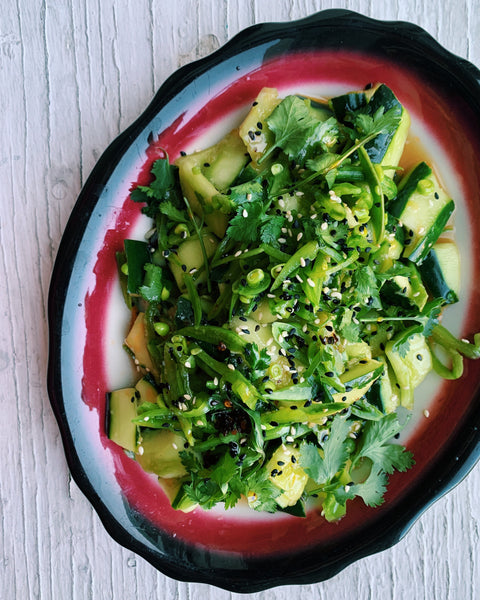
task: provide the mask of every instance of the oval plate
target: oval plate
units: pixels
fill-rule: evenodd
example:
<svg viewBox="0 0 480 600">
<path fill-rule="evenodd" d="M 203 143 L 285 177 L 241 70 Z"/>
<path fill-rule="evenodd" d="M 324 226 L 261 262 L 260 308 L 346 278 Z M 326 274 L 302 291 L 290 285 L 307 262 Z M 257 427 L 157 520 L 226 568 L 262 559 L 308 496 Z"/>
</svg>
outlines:
<svg viewBox="0 0 480 600">
<path fill-rule="evenodd" d="M 330 525 L 313 509 L 304 520 L 286 515 L 246 514 L 240 510 L 185 513 L 173 511 L 156 481 L 105 437 L 105 393 L 110 389 L 131 383 L 133 376 L 121 347 L 129 317 L 121 303 L 116 273 L 115 252 L 121 249 L 124 237 L 139 237 L 148 226 L 128 194 L 133 184 L 148 182 L 150 166 L 164 148 L 172 160 L 183 150 L 191 151 L 218 137 L 243 116 L 262 86 L 277 87 L 282 95 L 292 91 L 326 96 L 363 87 L 370 82 L 383 82 L 390 86 L 412 114 L 413 132 L 432 157 L 439 174 L 457 204 L 457 239 L 461 239 L 463 288 L 461 305 L 449 314 L 449 325 L 457 335 L 468 336 L 480 330 L 480 296 L 474 294 L 473 281 L 480 272 L 478 189 L 480 180 L 476 159 L 480 154 L 480 73 L 474 66 L 442 49 L 427 33 L 412 24 L 375 21 L 345 10 L 327 10 L 297 22 L 258 25 L 245 30 L 214 54 L 180 69 L 166 81 L 144 113 L 106 149 L 81 192 L 60 245 L 50 287 L 49 302 L 50 351 L 48 377 L 49 396 L 60 427 L 68 463 L 74 479 L 91 502 L 112 537 L 173 578 L 213 584 L 236 592 L 252 592 L 279 585 L 317 582 L 330 577 L 355 560 L 393 545 L 403 536 L 426 507 L 461 480 L 472 467 L 480 455 L 479 364 L 468 364 L 461 382 L 434 383 L 419 394 L 418 409 L 429 407 L 430 419 L 416 418 L 408 431 L 408 445 L 417 463 L 409 472 L 393 474 L 383 506 L 373 510 L 356 501 L 350 503 L 345 519 Z"/>
</svg>

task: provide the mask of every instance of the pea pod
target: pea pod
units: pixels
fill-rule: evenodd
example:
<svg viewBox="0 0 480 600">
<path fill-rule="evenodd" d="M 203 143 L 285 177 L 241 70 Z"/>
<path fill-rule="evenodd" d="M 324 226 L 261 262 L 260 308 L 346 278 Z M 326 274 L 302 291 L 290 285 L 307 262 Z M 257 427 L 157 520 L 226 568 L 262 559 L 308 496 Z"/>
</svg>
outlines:
<svg viewBox="0 0 480 600">
<path fill-rule="evenodd" d="M 366 176 L 373 198 L 373 205 L 371 209 L 371 223 L 373 231 L 375 244 L 380 244 L 384 238 L 385 232 L 385 211 L 383 195 L 380 182 L 377 171 L 372 163 L 368 154 L 363 146 L 358 149 L 358 155 Z"/>
<path fill-rule="evenodd" d="M 199 325 L 197 326 L 191 326 L 180 329 L 177 333 L 179 335 L 189 337 L 201 341 L 211 343 L 216 345 L 223 343 L 232 351 L 238 353 L 242 352 L 247 344 L 248 343 L 235 333 L 228 329 L 211 325 L 205 326 Z"/>
<path fill-rule="evenodd" d="M 275 279 L 271 287 L 272 292 L 273 291 L 278 288 L 295 270 L 301 266 L 302 259 L 313 261 L 319 252 L 320 247 L 317 241 L 308 242 L 295 252 L 284 265 L 282 269 Z"/>
<path fill-rule="evenodd" d="M 195 355 L 198 361 L 202 363 L 213 371 L 219 374 L 224 379 L 232 385 L 232 390 L 251 410 L 255 410 L 257 400 L 261 400 L 262 397 L 254 385 L 249 382 L 239 371 L 229 368 L 229 366 L 214 359 L 198 347 L 195 347 Z"/>
</svg>

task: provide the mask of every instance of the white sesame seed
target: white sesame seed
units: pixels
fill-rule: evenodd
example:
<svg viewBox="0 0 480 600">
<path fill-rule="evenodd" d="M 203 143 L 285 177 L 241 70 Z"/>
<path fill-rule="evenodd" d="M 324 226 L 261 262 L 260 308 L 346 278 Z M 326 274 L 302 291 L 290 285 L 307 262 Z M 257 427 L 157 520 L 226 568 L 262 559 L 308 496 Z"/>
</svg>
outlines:
<svg viewBox="0 0 480 600">
<path fill-rule="evenodd" d="M 286 243 L 286 239 L 284 238 L 279 238 L 278 241 L 281 245 L 282 244 Z"/>
<path fill-rule="evenodd" d="M 233 364 L 229 363 L 228 362 L 227 366 L 229 369 L 233 371 L 234 369 L 235 371 L 235 368 Z"/>
<path fill-rule="evenodd" d="M 279 199 L 278 201 L 278 205 L 282 208 L 286 207 L 285 206 L 285 203 L 283 199 Z"/>
<path fill-rule="evenodd" d="M 427 419 L 430 415 L 430 414 L 428 410 L 426 408 L 423 412 L 424 415 Z"/>
<path fill-rule="evenodd" d="M 310 216 L 310 217 L 312 220 L 316 219 L 318 215 L 315 213 Z"/>
<path fill-rule="evenodd" d="M 298 191 L 294 194 L 298 197 L 300 197 L 304 195 L 304 192 L 300 191 Z"/>
<path fill-rule="evenodd" d="M 178 450 L 178 446 L 174 443 L 172 443 L 172 447 L 176 450 Z"/>
<path fill-rule="evenodd" d="M 298 275 L 297 273 L 296 278 L 299 283 L 303 283 L 303 280 L 300 275 Z"/>
<path fill-rule="evenodd" d="M 283 227 L 282 226 L 281 231 L 282 233 L 286 234 L 287 232 L 287 228 Z"/>
<path fill-rule="evenodd" d="M 294 441 L 294 437 L 290 436 L 288 436 L 285 438 L 286 442 L 293 443 Z"/>
<path fill-rule="evenodd" d="M 274 339 L 275 338 L 271 337 L 267 340 L 266 345 L 266 346 L 270 346 L 273 343 Z"/>
<path fill-rule="evenodd" d="M 304 258 L 302 256 L 300 259 L 300 263 L 301 267 L 305 267 L 306 266 L 306 262 Z"/>
<path fill-rule="evenodd" d="M 201 426 L 203 425 L 203 421 L 201 420 L 197 420 L 196 424 L 198 425 L 196 426 Z"/>
<path fill-rule="evenodd" d="M 139 446 L 137 452 L 138 450 L 138 453 L 139 455 L 143 455 L 144 453 L 144 448 L 141 446 Z"/>
<path fill-rule="evenodd" d="M 242 250 L 238 250 L 234 255 L 234 257 L 237 257 L 241 255 L 242 254 Z"/>
<path fill-rule="evenodd" d="M 269 293 L 267 294 L 267 298 L 273 299 L 274 297 L 275 299 L 275 294 Z"/>
<path fill-rule="evenodd" d="M 145 416 L 144 419 L 145 422 L 149 421 L 150 417 L 149 416 Z"/>
<path fill-rule="evenodd" d="M 321 225 L 321 230 L 325 231 L 328 227 L 328 223 L 324 222 Z"/>
<path fill-rule="evenodd" d="M 252 195 L 253 194 L 249 193 L 246 195 L 246 198 L 249 202 L 252 198 Z"/>
<path fill-rule="evenodd" d="M 303 232 L 300 232 L 297 236 L 297 241 L 300 241 L 303 236 Z"/>
<path fill-rule="evenodd" d="M 216 377 L 214 377 L 213 382 L 215 386 L 217 386 L 219 382 L 218 378 Z"/>
<path fill-rule="evenodd" d="M 187 400 L 191 400 L 191 395 L 189 394 L 184 394 L 184 398 Z"/>
<path fill-rule="evenodd" d="M 244 210 L 243 208 L 242 215 L 244 218 L 248 217 L 248 212 L 245 208 Z"/>
<path fill-rule="evenodd" d="M 310 287 L 315 287 L 315 283 L 311 278 L 307 278 L 307 282 Z"/>
</svg>

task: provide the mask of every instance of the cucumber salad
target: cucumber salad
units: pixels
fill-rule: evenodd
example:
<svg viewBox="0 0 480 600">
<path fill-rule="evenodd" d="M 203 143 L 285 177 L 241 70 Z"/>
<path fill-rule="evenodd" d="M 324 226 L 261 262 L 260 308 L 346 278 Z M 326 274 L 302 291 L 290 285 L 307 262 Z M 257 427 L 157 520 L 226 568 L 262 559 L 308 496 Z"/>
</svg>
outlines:
<svg viewBox="0 0 480 600">
<path fill-rule="evenodd" d="M 296 94 L 281 98 L 275 88 L 262 88 L 242 123 L 215 145 L 171 162 L 165 152 L 152 166 L 150 184 L 136 186 L 130 196 L 153 222 L 143 241 L 127 239 L 117 257 L 121 287 L 132 318 L 124 344 L 139 373 L 132 386 L 107 393 L 107 435 L 147 471 L 156 475 L 175 510 L 209 509 L 220 503 L 227 509 L 241 503 L 259 511 L 281 511 L 302 517 L 313 502 L 329 522 L 345 515 L 349 501 L 358 496 L 371 508 L 382 504 L 390 474 L 411 468 L 415 458 L 397 439 L 413 407 L 415 389 L 431 370 L 448 380 L 462 376 L 464 358 L 480 357 L 480 333 L 471 342 L 457 339 L 441 323 L 443 308 L 459 300 L 459 255 L 450 221 L 455 205 L 426 161 L 406 171 L 400 166 L 411 122 L 407 111 L 388 87 L 380 84 L 324 101 Z"/>
</svg>

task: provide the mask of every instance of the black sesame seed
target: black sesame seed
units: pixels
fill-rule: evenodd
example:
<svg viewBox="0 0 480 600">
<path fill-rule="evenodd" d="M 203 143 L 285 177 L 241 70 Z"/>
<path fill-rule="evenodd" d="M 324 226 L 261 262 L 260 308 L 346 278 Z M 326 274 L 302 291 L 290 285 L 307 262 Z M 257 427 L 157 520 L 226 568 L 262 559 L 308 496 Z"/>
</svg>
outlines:
<svg viewBox="0 0 480 600">
<path fill-rule="evenodd" d="M 417 360 L 421 361 L 423 360 L 423 356 L 421 354 L 417 354 L 416 356 Z"/>
<path fill-rule="evenodd" d="M 243 316 L 239 316 L 239 319 L 244 322 L 247 322 L 247 318 Z"/>
<path fill-rule="evenodd" d="M 183 272 L 186 272 L 187 270 L 187 266 L 184 264 L 182 264 L 181 267 Z"/>
<path fill-rule="evenodd" d="M 293 455 L 291 455 L 291 462 L 295 464 L 297 461 L 296 462 L 296 457 Z"/>
</svg>

